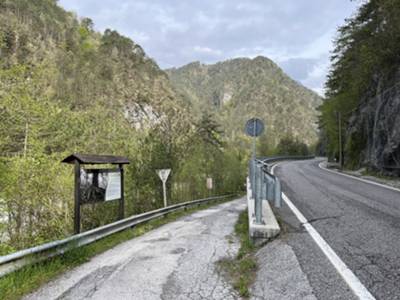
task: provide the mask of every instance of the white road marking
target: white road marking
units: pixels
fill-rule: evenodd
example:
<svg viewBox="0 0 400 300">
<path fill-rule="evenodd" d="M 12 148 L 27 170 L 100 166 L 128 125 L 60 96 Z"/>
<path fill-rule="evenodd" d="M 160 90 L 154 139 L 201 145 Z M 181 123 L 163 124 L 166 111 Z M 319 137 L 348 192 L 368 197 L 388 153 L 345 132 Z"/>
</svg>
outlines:
<svg viewBox="0 0 400 300">
<path fill-rule="evenodd" d="M 394 187 L 379 183 L 369 180 L 357 177 L 352 175 L 346 174 L 340 172 L 334 171 L 322 166 L 323 161 L 318 165 L 320 169 L 339 175 L 340 175 L 354 179 L 367 183 L 371 184 L 388 189 L 398 192 L 400 192 L 400 189 Z"/>
<path fill-rule="evenodd" d="M 338 272 L 353 292 L 359 299 L 366 300 L 371 300 L 375 299 L 374 297 L 361 282 L 356 276 L 347 266 L 334 251 L 329 245 L 316 230 L 307 220 L 304 216 L 284 193 L 282 191 L 282 198 L 298 219 L 322 251 Z M 271 173 L 274 174 L 274 170 L 277 165 L 272 166 Z"/>
</svg>

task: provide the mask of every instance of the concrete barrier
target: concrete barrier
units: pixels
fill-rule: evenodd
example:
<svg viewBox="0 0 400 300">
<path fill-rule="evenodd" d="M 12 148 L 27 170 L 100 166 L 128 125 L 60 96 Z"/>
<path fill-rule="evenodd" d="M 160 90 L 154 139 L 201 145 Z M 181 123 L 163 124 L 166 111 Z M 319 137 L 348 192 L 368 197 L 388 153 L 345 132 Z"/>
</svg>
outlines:
<svg viewBox="0 0 400 300">
<path fill-rule="evenodd" d="M 262 244 L 278 235 L 280 232 L 280 227 L 272 210 L 269 201 L 265 200 L 262 200 L 262 219 L 261 224 L 256 224 L 255 209 L 255 201 L 252 195 L 249 178 L 247 178 L 247 197 L 248 207 L 249 229 L 249 235 L 252 240 L 255 244 Z"/>
</svg>

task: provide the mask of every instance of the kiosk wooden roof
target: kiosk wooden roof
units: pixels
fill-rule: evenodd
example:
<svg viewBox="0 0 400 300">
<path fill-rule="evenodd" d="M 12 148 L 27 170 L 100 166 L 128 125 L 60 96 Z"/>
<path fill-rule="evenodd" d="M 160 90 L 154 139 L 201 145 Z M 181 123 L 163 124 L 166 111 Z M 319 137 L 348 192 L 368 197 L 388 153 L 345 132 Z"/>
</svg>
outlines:
<svg viewBox="0 0 400 300">
<path fill-rule="evenodd" d="M 76 154 L 72 154 L 63 160 L 62 159 L 62 163 L 67 163 L 72 164 L 76 162 L 77 161 L 81 164 L 117 164 L 119 165 L 124 164 L 128 164 L 130 163 L 128 159 L 129 158 L 119 156 L 105 155 L 96 155 L 86 154 L 74 153 Z"/>
</svg>

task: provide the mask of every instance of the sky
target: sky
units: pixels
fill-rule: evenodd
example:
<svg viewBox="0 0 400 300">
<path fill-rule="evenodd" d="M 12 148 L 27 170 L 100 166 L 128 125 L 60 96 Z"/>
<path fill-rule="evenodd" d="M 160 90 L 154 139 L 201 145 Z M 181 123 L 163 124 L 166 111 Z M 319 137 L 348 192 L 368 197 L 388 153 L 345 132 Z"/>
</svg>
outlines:
<svg viewBox="0 0 400 300">
<path fill-rule="evenodd" d="M 332 40 L 336 37 L 338 27 L 344 24 L 345 19 L 353 15 L 361 1 L 342 0 L 174 0 L 59 0 L 60 5 L 70 11 L 74 11 L 80 17 L 89 17 L 94 21 L 96 30 L 103 31 L 108 28 L 116 30 L 142 46 L 148 56 L 152 57 L 162 69 L 178 67 L 194 61 L 209 64 L 237 57 L 247 57 L 251 58 L 261 55 L 272 59 L 291 77 L 305 86 L 323 95 L 325 82 L 330 63 L 329 59 L 333 46 Z"/>
</svg>

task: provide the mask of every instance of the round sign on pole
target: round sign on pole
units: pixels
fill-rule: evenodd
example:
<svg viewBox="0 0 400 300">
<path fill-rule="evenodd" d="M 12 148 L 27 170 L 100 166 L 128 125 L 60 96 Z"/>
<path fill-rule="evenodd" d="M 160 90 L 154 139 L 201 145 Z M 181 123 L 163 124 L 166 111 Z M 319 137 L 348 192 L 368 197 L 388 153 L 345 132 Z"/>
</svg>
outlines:
<svg viewBox="0 0 400 300">
<path fill-rule="evenodd" d="M 264 125 L 262 121 L 260 119 L 256 118 L 253 118 L 247 121 L 245 130 L 247 135 L 254 137 L 260 136 L 263 133 L 264 129 Z"/>
</svg>

